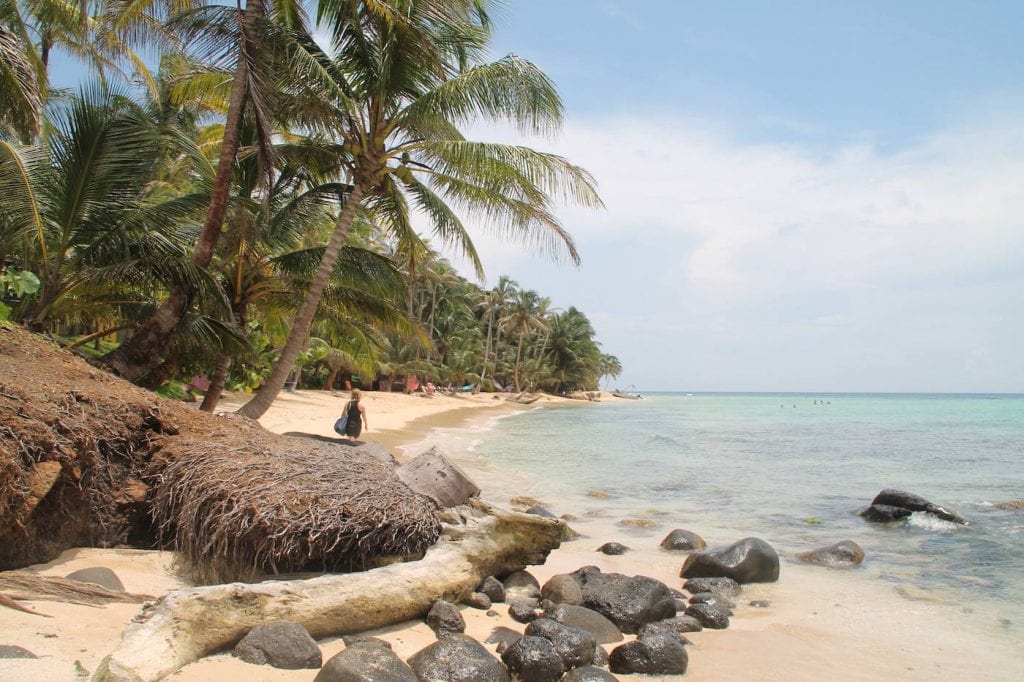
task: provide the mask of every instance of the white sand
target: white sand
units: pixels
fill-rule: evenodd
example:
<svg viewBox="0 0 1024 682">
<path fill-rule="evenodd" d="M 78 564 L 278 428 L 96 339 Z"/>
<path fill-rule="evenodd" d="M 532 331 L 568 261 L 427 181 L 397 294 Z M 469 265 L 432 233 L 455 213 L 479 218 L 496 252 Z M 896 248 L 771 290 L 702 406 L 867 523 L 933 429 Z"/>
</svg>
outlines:
<svg viewBox="0 0 1024 682">
<path fill-rule="evenodd" d="M 929 601 L 926 594 L 897 590 L 890 584 L 866 579 L 852 573 L 784 563 L 779 583 L 745 587 L 729 629 L 691 634 L 689 680 L 1017 680 L 1024 676 L 1024 644 L 993 628 L 987 631 L 959 619 L 960 608 Z M 0 644 L 17 644 L 41 657 L 37 660 L 0 660 L 0 681 L 84 679 L 76 673 L 76 662 L 90 673 L 117 643 L 121 629 L 138 612 L 138 606 L 119 604 L 98 608 L 37 601 L 25 605 L 55 617 L 49 620 L 0 607 Z M 608 571 L 653 576 L 676 588 L 683 556 L 659 551 L 658 542 L 673 527 L 670 520 L 651 530 L 627 530 L 615 525 L 615 519 L 583 518 L 571 524 L 590 537 L 564 544 L 544 565 L 529 569 L 540 580 L 590 564 Z M 434 442 L 446 447 L 433 427 L 485 420 L 524 408 L 481 396 L 419 398 L 398 394 L 364 393 L 370 428 L 365 437 L 395 446 L 412 444 L 411 453 Z M 87 566 L 107 566 L 116 572 L 129 592 L 155 594 L 184 585 L 173 573 L 172 554 L 147 551 L 72 549 L 51 563 L 33 568 L 48 575 L 63 575 Z M 272 431 L 333 435 L 331 428 L 348 395 L 303 391 L 284 395 L 260 422 Z M 193 682 L 232 680 L 311 680 L 314 671 L 286 671 L 242 663 L 225 652 L 188 665 L 169 679 Z M 407 657 L 434 641 L 433 633 L 420 621 L 373 633 L 390 641 L 399 656 Z M 506 615 L 504 605 L 496 605 L 497 618 L 464 606 L 467 632 L 482 642 L 497 625 L 522 629 Z M 625 555 L 611 558 L 593 550 L 608 540 L 620 541 L 634 549 Z M 320 640 L 325 661 L 345 647 L 339 638 Z M 764 610 L 748 606 L 750 599 L 767 599 L 772 605 Z M 447 452 L 457 459 L 467 455 L 456 441 Z M 468 470 L 480 470 L 480 463 L 474 458 L 463 460 Z M 231 409 L 240 401 L 228 400 L 223 409 Z M 638 681 L 659 678 L 635 676 Z"/>
</svg>

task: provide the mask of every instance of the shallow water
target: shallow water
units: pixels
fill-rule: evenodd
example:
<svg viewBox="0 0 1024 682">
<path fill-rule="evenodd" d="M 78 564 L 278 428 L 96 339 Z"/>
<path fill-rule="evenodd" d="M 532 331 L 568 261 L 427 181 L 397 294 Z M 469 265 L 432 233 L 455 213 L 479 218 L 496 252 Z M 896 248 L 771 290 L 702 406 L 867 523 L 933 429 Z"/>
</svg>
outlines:
<svg viewBox="0 0 1024 682">
<path fill-rule="evenodd" d="M 868 558 L 856 574 L 865 579 L 893 582 L 904 596 L 955 605 L 995 629 L 1017 634 L 1024 622 L 1024 511 L 999 511 L 991 503 L 1024 497 L 1024 396 L 984 395 L 720 394 L 664 394 L 646 395 L 644 400 L 542 409 L 497 421 L 465 443 L 468 457 L 484 475 L 491 474 L 484 488 L 504 494 L 528 494 L 543 500 L 554 511 L 616 519 L 649 518 L 659 522 L 658 537 L 674 526 L 697 531 L 714 547 L 754 534 L 770 542 L 783 556 L 849 538 L 863 546 Z M 966 528 L 915 513 L 907 522 L 886 526 L 865 523 L 857 514 L 884 487 L 902 488 L 957 511 L 971 522 Z M 586 495 L 592 490 L 608 493 L 606 500 Z"/>
</svg>

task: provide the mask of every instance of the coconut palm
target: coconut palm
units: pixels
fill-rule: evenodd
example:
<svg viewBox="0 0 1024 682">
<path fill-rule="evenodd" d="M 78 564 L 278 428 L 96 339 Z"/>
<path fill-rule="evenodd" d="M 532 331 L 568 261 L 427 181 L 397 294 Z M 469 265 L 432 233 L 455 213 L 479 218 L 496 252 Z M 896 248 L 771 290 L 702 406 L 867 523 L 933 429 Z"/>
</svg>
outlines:
<svg viewBox="0 0 1024 682">
<path fill-rule="evenodd" d="M 323 291 L 359 206 L 387 204 L 395 215 L 413 205 L 425 214 L 442 241 L 462 240 L 467 233 L 453 206 L 503 228 L 510 237 L 579 260 L 573 242 L 552 213 L 553 196 L 592 207 L 600 204 L 590 175 L 560 157 L 522 147 L 465 141 L 457 125 L 478 118 L 513 122 L 526 130 L 549 132 L 559 127 L 563 107 L 552 84 L 533 64 L 511 56 L 490 64 L 476 62 L 488 37 L 480 21 L 473 21 L 471 12 L 479 3 L 430 0 L 398 0 L 364 3 L 336 1 L 329 4 L 347 11 L 333 14 L 333 60 L 310 43 L 306 79 L 321 87 L 325 101 L 335 108 L 328 121 L 340 121 L 340 133 L 351 156 L 346 171 L 353 185 L 304 304 L 293 321 L 292 332 L 270 377 L 256 396 L 239 411 L 256 419 L 270 407 L 300 352 Z"/>
<path fill-rule="evenodd" d="M 209 267 L 222 228 L 247 102 L 259 134 L 259 144 L 263 152 L 267 187 L 271 182 L 272 165 L 269 152 L 272 132 L 271 117 L 276 92 L 285 88 L 289 80 L 286 54 L 290 31 L 304 32 L 304 13 L 299 2 L 282 0 L 271 3 L 259 0 L 247 2 L 244 12 L 225 6 L 201 7 L 183 12 L 175 18 L 174 26 L 196 53 L 215 67 L 220 67 L 225 81 L 229 72 L 231 84 L 217 168 L 204 223 L 192 254 L 192 264 L 199 269 Z M 187 282 L 173 288 L 165 301 L 128 341 L 103 358 L 107 366 L 125 378 L 137 380 L 156 366 L 174 331 L 185 315 L 197 292 Z M 199 85 L 206 91 L 209 85 L 208 81 Z"/>
</svg>

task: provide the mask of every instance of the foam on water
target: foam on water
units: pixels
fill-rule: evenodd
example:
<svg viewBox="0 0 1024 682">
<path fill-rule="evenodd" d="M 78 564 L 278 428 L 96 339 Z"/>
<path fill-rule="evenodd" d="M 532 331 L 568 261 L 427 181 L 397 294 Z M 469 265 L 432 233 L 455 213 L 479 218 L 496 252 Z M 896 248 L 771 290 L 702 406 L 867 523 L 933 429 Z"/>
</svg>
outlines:
<svg viewBox="0 0 1024 682">
<path fill-rule="evenodd" d="M 938 532 L 952 532 L 964 530 L 964 526 L 941 519 L 924 512 L 915 512 L 908 517 L 907 522 L 910 525 L 923 530 Z"/>
</svg>

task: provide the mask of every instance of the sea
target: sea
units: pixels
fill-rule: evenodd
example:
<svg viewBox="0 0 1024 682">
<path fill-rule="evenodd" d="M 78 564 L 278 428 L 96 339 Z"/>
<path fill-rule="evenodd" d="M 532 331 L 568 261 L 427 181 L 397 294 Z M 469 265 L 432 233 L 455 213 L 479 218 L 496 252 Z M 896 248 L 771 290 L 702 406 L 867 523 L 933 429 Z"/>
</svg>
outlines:
<svg viewBox="0 0 1024 682">
<path fill-rule="evenodd" d="M 657 528 L 622 532 L 646 533 L 654 542 L 674 527 L 700 533 L 714 548 L 752 535 L 764 539 L 778 551 L 786 566 L 797 552 L 852 539 L 865 550 L 866 560 L 851 576 L 913 590 L 915 596 L 956 606 L 1015 638 L 1024 633 L 1024 510 L 1000 510 L 994 504 L 1024 498 L 1024 395 L 688 393 L 645 393 L 641 400 L 606 399 L 601 403 L 547 407 L 502 418 L 464 433 L 464 456 L 489 491 L 499 497 L 521 495 L 536 498 L 555 514 L 567 513 L 579 519 L 650 520 Z M 957 512 L 970 521 L 963 527 L 917 512 L 904 522 L 882 525 L 865 522 L 858 514 L 882 488 L 904 489 Z"/>
</svg>

